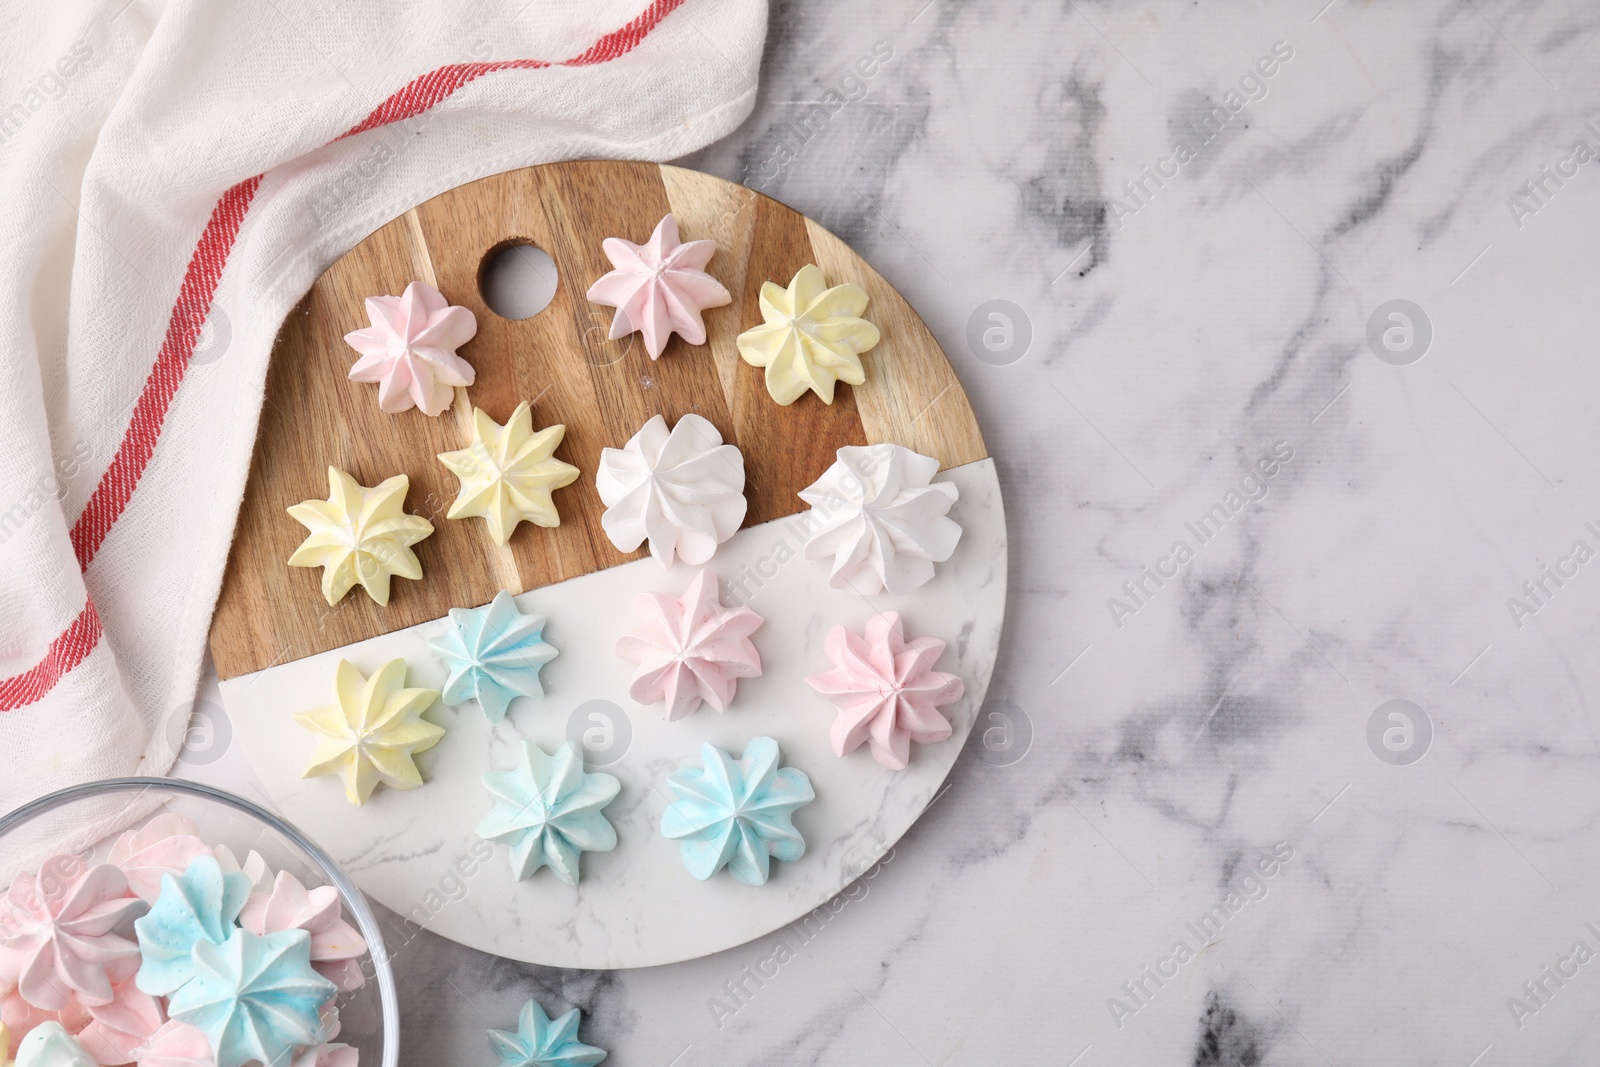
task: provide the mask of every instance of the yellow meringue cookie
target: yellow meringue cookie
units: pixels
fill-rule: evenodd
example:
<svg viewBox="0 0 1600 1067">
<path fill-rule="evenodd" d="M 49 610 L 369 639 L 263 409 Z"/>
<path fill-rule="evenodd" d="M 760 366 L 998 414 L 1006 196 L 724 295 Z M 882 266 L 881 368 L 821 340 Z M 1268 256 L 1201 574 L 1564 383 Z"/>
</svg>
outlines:
<svg viewBox="0 0 1600 1067">
<path fill-rule="evenodd" d="M 434 746 L 445 733 L 443 728 L 423 720 L 420 714 L 435 703 L 439 695 L 434 689 L 404 688 L 407 666 L 403 658 L 386 663 L 368 680 L 351 662 L 341 659 L 335 672 L 334 703 L 295 716 L 296 721 L 317 736 L 316 748 L 302 778 L 336 773 L 342 780 L 348 801 L 362 805 L 380 781 L 395 790 L 409 790 L 424 784 L 413 756 Z"/>
<path fill-rule="evenodd" d="M 863 288 L 850 282 L 829 288 L 819 267 L 807 263 L 794 277 L 786 289 L 770 281 L 764 283 L 758 300 L 765 324 L 745 331 L 737 337 L 737 346 L 745 362 L 766 369 L 765 382 L 771 396 L 781 405 L 790 405 L 809 389 L 831 405 L 836 380 L 859 386 L 866 380 L 859 354 L 873 348 L 880 340 L 879 328 L 861 317 L 869 300 Z"/>
<path fill-rule="evenodd" d="M 557 527 L 561 520 L 550 494 L 579 478 L 578 468 L 552 456 L 564 438 L 565 426 L 560 424 L 534 432 L 529 401 L 520 403 L 504 426 L 496 423 L 481 409 L 473 409 L 473 442 L 465 449 L 438 454 L 438 459 L 460 479 L 460 490 L 446 517 L 452 519 L 479 516 L 486 520 L 491 538 L 499 545 L 505 545 L 519 523 L 526 520 L 543 527 Z"/>
<path fill-rule="evenodd" d="M 337 604 L 355 584 L 362 586 L 376 603 L 386 606 L 390 593 L 390 577 L 394 575 L 414 580 L 422 577 L 421 565 L 410 547 L 434 533 L 430 521 L 401 511 L 410 483 L 405 475 L 394 476 L 371 488 L 361 486 L 348 474 L 330 465 L 328 471 L 330 494 L 327 500 L 308 500 L 288 508 L 288 513 L 311 532 L 287 561 L 290 567 L 323 567 L 322 592 L 330 606 Z"/>
</svg>

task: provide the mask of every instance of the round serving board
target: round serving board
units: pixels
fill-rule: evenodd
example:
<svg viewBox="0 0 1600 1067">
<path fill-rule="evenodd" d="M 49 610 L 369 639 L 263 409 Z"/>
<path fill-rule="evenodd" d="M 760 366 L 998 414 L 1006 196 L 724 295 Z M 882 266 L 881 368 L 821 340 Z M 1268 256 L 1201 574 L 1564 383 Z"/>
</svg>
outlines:
<svg viewBox="0 0 1600 1067">
<path fill-rule="evenodd" d="M 210 640 L 227 710 L 256 771 L 282 812 L 322 843 L 372 897 L 421 926 L 485 951 L 549 965 L 616 968 L 667 963 L 735 946 L 802 917 L 838 892 L 895 843 L 935 795 L 973 724 L 993 667 L 1004 609 L 1006 549 L 999 485 L 960 382 L 924 324 L 889 284 L 838 239 L 785 205 L 722 179 L 656 164 L 590 161 L 544 165 L 492 176 L 437 196 L 378 229 L 327 270 L 281 328 L 272 358 L 255 455 Z M 620 447 L 655 413 L 672 423 L 690 411 L 708 418 L 746 458 L 748 517 L 710 562 L 729 601 L 747 603 L 768 621 L 754 636 L 766 673 L 744 683 L 726 715 L 705 709 L 677 723 L 626 696 L 631 669 L 611 648 L 634 623 L 633 597 L 646 590 L 682 593 L 696 569 L 617 552 L 604 535 L 594 477 L 602 447 Z M 437 706 L 427 715 L 448 733 L 419 763 L 428 783 L 412 792 L 379 791 L 361 808 L 346 804 L 337 780 L 299 778 L 313 744 L 291 715 L 329 702 L 335 664 L 347 657 L 365 673 L 404 655 L 412 684 L 440 688 L 446 673 L 425 642 L 445 629 L 447 609 L 485 604 L 502 588 L 550 619 L 544 635 L 561 653 L 545 670 L 546 697 L 514 701 L 508 720 L 492 726 L 475 705 Z M 868 598 L 828 588 L 825 564 L 804 561 L 801 489 L 823 474 L 840 447 L 890 441 L 934 457 L 962 495 L 950 514 L 965 528 L 957 554 L 909 596 Z M 720 875 L 697 883 L 657 831 L 670 770 L 697 760 L 702 741 L 737 751 L 761 734 L 778 739 L 785 762 L 810 774 L 818 799 L 795 816 L 809 851 L 756 888 Z M 967 695 L 944 709 L 956 728 L 949 741 L 915 748 L 908 770 L 887 772 L 863 748 L 840 760 L 827 746 L 833 709 L 802 680 L 829 667 L 821 642 L 834 623 L 857 629 L 883 610 L 899 610 L 909 632 L 950 642 L 939 668 L 962 676 Z M 522 738 L 551 749 L 570 737 L 585 745 L 590 765 L 619 777 L 623 791 L 606 812 L 620 834 L 616 851 L 586 854 L 576 890 L 542 870 L 523 883 L 512 878 L 504 848 L 479 841 L 472 831 L 490 804 L 481 775 L 513 764 Z M 863 285 L 883 340 L 864 356 L 867 384 L 839 387 L 831 407 L 810 394 L 783 408 L 766 395 L 762 372 L 738 358 L 736 334 L 760 322 L 758 290 L 814 261 L 830 281 Z M 387 608 L 356 589 L 331 609 L 319 594 L 320 571 L 285 566 L 305 532 L 284 509 L 326 495 L 329 464 L 369 485 L 403 472 L 411 481 L 405 510 L 429 517 L 436 533 L 416 546 L 424 579 L 395 581 Z M 411 280 L 426 281 L 478 317 L 478 335 L 460 350 L 478 376 L 441 417 L 379 411 L 374 386 L 351 382 L 344 334 L 367 325 L 364 297 L 400 293 Z M 612 309 L 588 303 L 583 294 L 609 267 L 600 243 L 612 235 L 642 243 L 667 211 L 676 214 L 683 239 L 718 242 L 708 269 L 733 293 L 733 304 L 706 312 L 709 344 L 691 347 L 675 336 L 655 362 L 636 337 L 606 340 Z M 553 530 L 521 525 L 505 548 L 494 545 L 482 520 L 445 520 L 458 483 L 435 456 L 468 444 L 472 406 L 503 422 L 521 400 L 532 400 L 535 426 L 566 425 L 558 457 L 578 466 L 583 477 L 554 495 L 563 523 Z M 486 307 L 480 288 L 485 263 L 514 243 L 534 244 L 552 256 L 559 278 L 551 305 L 528 319 L 507 320 Z"/>
</svg>

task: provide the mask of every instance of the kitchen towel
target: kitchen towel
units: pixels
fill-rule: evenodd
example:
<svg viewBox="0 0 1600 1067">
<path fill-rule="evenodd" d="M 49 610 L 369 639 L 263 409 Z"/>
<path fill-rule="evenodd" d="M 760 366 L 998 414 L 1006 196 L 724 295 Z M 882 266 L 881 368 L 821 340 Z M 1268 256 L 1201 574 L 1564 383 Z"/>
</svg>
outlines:
<svg viewBox="0 0 1600 1067">
<path fill-rule="evenodd" d="M 0 811 L 60 785 L 113 775 L 166 773 L 182 744 L 254 441 L 270 347 L 283 319 L 328 264 L 382 223 L 431 196 L 487 174 L 555 159 L 594 157 L 670 160 L 726 134 L 751 111 L 767 13 L 761 0 L 540 0 L 506 4 L 400 0 L 372 3 L 57 0 L 10 7 L 0 48 L 0 436 Z"/>
</svg>

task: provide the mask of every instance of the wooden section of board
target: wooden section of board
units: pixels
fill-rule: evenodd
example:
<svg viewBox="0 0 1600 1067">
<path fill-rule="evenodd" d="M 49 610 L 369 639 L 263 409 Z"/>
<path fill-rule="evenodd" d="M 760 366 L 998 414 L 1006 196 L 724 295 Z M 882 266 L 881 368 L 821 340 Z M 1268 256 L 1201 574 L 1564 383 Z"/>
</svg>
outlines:
<svg viewBox="0 0 1600 1067">
<path fill-rule="evenodd" d="M 620 446 L 657 412 L 673 422 L 690 411 L 706 417 L 745 454 L 749 526 L 805 510 L 796 493 L 822 474 L 840 446 L 891 441 L 938 458 L 945 468 L 986 458 L 984 443 L 955 373 L 920 318 L 881 276 L 827 231 L 770 198 L 712 176 L 654 164 L 589 161 L 545 165 L 493 176 L 440 195 L 378 229 L 327 270 L 281 328 L 273 353 L 254 458 L 210 639 L 218 673 L 226 679 L 440 617 L 450 608 L 483 604 L 502 588 L 519 592 L 615 565 L 644 553 L 619 553 L 603 534 L 594 479 L 602 448 Z M 763 281 L 784 284 L 806 262 L 817 262 L 830 282 L 857 281 L 872 298 L 865 316 L 879 325 L 884 339 L 864 359 L 869 380 L 859 389 L 840 384 L 831 407 L 810 394 L 785 409 L 766 395 L 761 371 L 741 362 L 736 335 L 761 321 L 756 301 Z M 327 497 L 327 466 L 344 468 L 365 486 L 402 472 L 412 482 L 405 510 L 430 518 L 436 533 L 415 546 L 425 577 L 393 582 L 389 606 L 379 608 L 358 587 L 332 608 L 320 596 L 320 571 L 285 565 L 306 532 L 285 510 L 301 500 Z M 379 411 L 375 387 L 347 380 L 355 355 L 342 336 L 367 325 L 364 297 L 399 293 L 412 280 L 425 280 L 478 317 L 478 334 L 460 350 L 478 375 L 442 417 Z M 586 301 L 587 287 L 609 268 L 600 245 L 610 235 L 642 243 L 668 209 L 677 216 L 683 240 L 713 238 L 719 247 L 708 268 L 733 293 L 733 304 L 707 312 L 708 345 L 691 347 L 674 335 L 659 361 L 651 361 L 637 337 L 607 340 L 612 310 Z M 563 423 L 568 432 L 556 455 L 582 470 L 580 480 L 554 494 L 563 522 L 552 530 L 521 524 L 506 547 L 494 546 L 481 519 L 446 520 L 458 484 L 435 456 L 468 444 L 472 404 L 502 423 L 524 399 L 532 401 L 535 426 Z M 484 305 L 479 279 L 492 254 L 515 242 L 537 245 L 553 257 L 560 278 L 552 304 L 528 320 L 505 320 Z"/>
</svg>

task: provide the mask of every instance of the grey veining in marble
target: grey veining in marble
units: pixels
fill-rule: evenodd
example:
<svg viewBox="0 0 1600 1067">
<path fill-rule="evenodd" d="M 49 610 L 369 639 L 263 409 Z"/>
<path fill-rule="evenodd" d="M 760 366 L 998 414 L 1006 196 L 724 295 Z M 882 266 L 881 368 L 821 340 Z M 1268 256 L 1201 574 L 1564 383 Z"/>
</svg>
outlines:
<svg viewBox="0 0 1600 1067">
<path fill-rule="evenodd" d="M 1600 6 L 1544 0 L 1169 2 L 869 0 L 775 6 L 757 111 L 735 136 L 686 162 L 782 198 L 846 238 L 912 300 L 956 362 L 1002 476 L 1011 545 L 1009 610 L 986 732 L 981 721 L 942 798 L 826 918 L 693 963 L 609 975 L 508 965 L 421 934 L 401 952 L 409 1064 L 490 1062 L 480 1031 L 507 1024 L 527 994 L 591 1013 L 585 1033 L 621 1066 L 677 1064 L 1289 1064 L 1570 1064 L 1593 1059 L 1600 981 L 1600 760 L 1593 695 L 1600 682 L 1600 361 L 1596 357 L 1600 168 L 1574 146 L 1600 149 Z"/>
</svg>

